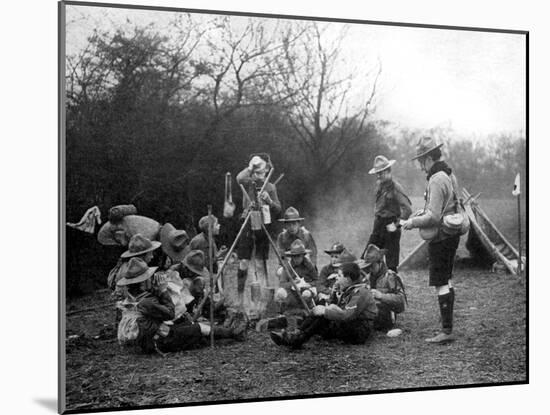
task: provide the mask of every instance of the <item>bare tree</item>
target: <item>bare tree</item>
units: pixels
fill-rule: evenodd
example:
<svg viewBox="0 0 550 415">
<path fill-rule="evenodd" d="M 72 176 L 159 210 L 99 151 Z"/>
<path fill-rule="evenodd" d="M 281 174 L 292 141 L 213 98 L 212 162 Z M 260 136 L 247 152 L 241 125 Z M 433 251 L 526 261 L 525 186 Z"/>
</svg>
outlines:
<svg viewBox="0 0 550 415">
<path fill-rule="evenodd" d="M 352 69 L 342 64 L 341 45 L 345 40 L 349 26 L 343 26 L 339 33 L 331 39 L 331 35 L 328 31 L 329 25 L 315 22 L 308 22 L 296 43 L 285 44 L 284 57 L 284 69 L 280 71 L 278 81 L 287 98 L 287 112 L 291 123 L 296 133 L 296 139 L 306 155 L 310 158 L 314 168 L 314 174 L 330 174 L 346 154 L 365 137 L 369 116 L 372 112 L 376 89 L 381 70 L 380 62 L 367 74 L 354 73 Z M 363 81 L 370 78 L 359 100 L 352 95 L 362 91 L 355 90 L 358 75 L 364 75 Z"/>
<path fill-rule="evenodd" d="M 214 19 L 215 30 L 209 32 L 204 45 L 208 55 L 203 58 L 201 67 L 205 78 L 200 90 L 202 99 L 213 107 L 214 117 L 203 135 L 204 139 L 210 137 L 224 120 L 228 119 L 235 111 L 245 107 L 265 105 L 276 105 L 289 99 L 296 91 L 288 89 L 283 93 L 273 94 L 273 80 L 279 77 L 286 69 L 281 61 L 285 48 L 294 43 L 300 36 L 302 32 L 292 30 L 293 23 L 276 21 L 267 21 L 254 18 L 237 20 L 233 17 L 225 16 Z"/>
</svg>

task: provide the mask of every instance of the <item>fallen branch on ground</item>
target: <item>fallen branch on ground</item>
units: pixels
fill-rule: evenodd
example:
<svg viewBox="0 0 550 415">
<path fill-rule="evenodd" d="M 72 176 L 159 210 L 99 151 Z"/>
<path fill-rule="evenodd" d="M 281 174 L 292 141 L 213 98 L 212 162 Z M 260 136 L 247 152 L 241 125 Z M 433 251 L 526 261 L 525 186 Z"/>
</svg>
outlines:
<svg viewBox="0 0 550 415">
<path fill-rule="evenodd" d="M 109 306 L 114 307 L 114 304 L 111 302 L 93 307 L 70 311 L 67 312 L 66 315 L 69 316 L 82 313 L 85 312 L 98 310 L 104 308 L 111 307 Z"/>
</svg>

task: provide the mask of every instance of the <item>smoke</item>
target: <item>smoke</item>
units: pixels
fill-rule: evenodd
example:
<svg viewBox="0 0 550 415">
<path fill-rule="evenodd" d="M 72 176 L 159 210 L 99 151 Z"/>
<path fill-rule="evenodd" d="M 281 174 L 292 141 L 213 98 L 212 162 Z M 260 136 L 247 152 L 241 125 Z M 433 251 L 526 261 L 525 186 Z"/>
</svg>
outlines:
<svg viewBox="0 0 550 415">
<path fill-rule="evenodd" d="M 361 180 L 357 179 L 340 186 L 324 191 L 317 192 L 313 197 L 312 210 L 309 218 L 306 217 L 306 226 L 312 233 L 316 241 L 319 251 L 330 248 L 333 243 L 340 242 L 356 256 L 360 256 L 372 231 L 374 207 L 375 181 L 371 179 Z M 322 254 L 319 261 L 323 263 Z"/>
<path fill-rule="evenodd" d="M 324 257 L 323 250 L 329 248 L 336 242 L 341 242 L 351 252 L 358 257 L 362 254 L 373 228 L 375 193 L 376 182 L 373 176 L 365 176 L 356 178 L 343 185 L 320 191 L 314 195 L 309 214 L 305 218 L 305 226 L 313 233 L 319 252 L 319 264 L 328 263 L 328 257 Z M 402 256 L 420 241 L 416 232 L 404 232 L 402 236 Z M 421 194 L 407 194 L 411 200 L 413 212 L 423 207 L 423 199 Z M 403 184 L 402 180 L 394 175 L 394 179 Z M 407 193 L 411 189 L 404 188 Z"/>
</svg>

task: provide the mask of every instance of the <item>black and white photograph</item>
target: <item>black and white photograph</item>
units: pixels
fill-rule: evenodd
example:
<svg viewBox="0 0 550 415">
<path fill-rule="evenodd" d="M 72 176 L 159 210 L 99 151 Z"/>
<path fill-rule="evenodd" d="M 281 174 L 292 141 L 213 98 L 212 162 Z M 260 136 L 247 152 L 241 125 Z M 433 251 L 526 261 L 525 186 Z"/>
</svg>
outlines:
<svg viewBox="0 0 550 415">
<path fill-rule="evenodd" d="M 59 411 L 71 413 L 449 389 L 527 384 L 529 380 L 528 331 L 529 322 L 528 29 L 458 26 L 335 18 L 331 16 L 253 13 L 176 8 L 60 1 L 59 6 L 60 228 Z"/>
</svg>

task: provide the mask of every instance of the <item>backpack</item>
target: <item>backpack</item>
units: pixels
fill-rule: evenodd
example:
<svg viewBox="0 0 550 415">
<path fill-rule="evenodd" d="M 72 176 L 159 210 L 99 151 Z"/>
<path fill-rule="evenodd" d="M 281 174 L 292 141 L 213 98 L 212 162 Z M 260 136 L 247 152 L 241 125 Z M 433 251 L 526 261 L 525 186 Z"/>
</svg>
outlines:
<svg viewBox="0 0 550 415">
<path fill-rule="evenodd" d="M 117 336 L 119 344 L 124 348 L 132 351 L 139 352 L 141 349 L 139 342 L 140 338 L 140 333 L 138 319 L 142 317 L 142 314 L 137 309 L 139 302 L 138 298 L 130 297 L 117 303 L 117 308 L 122 309 L 122 317 L 118 325 Z"/>
</svg>

